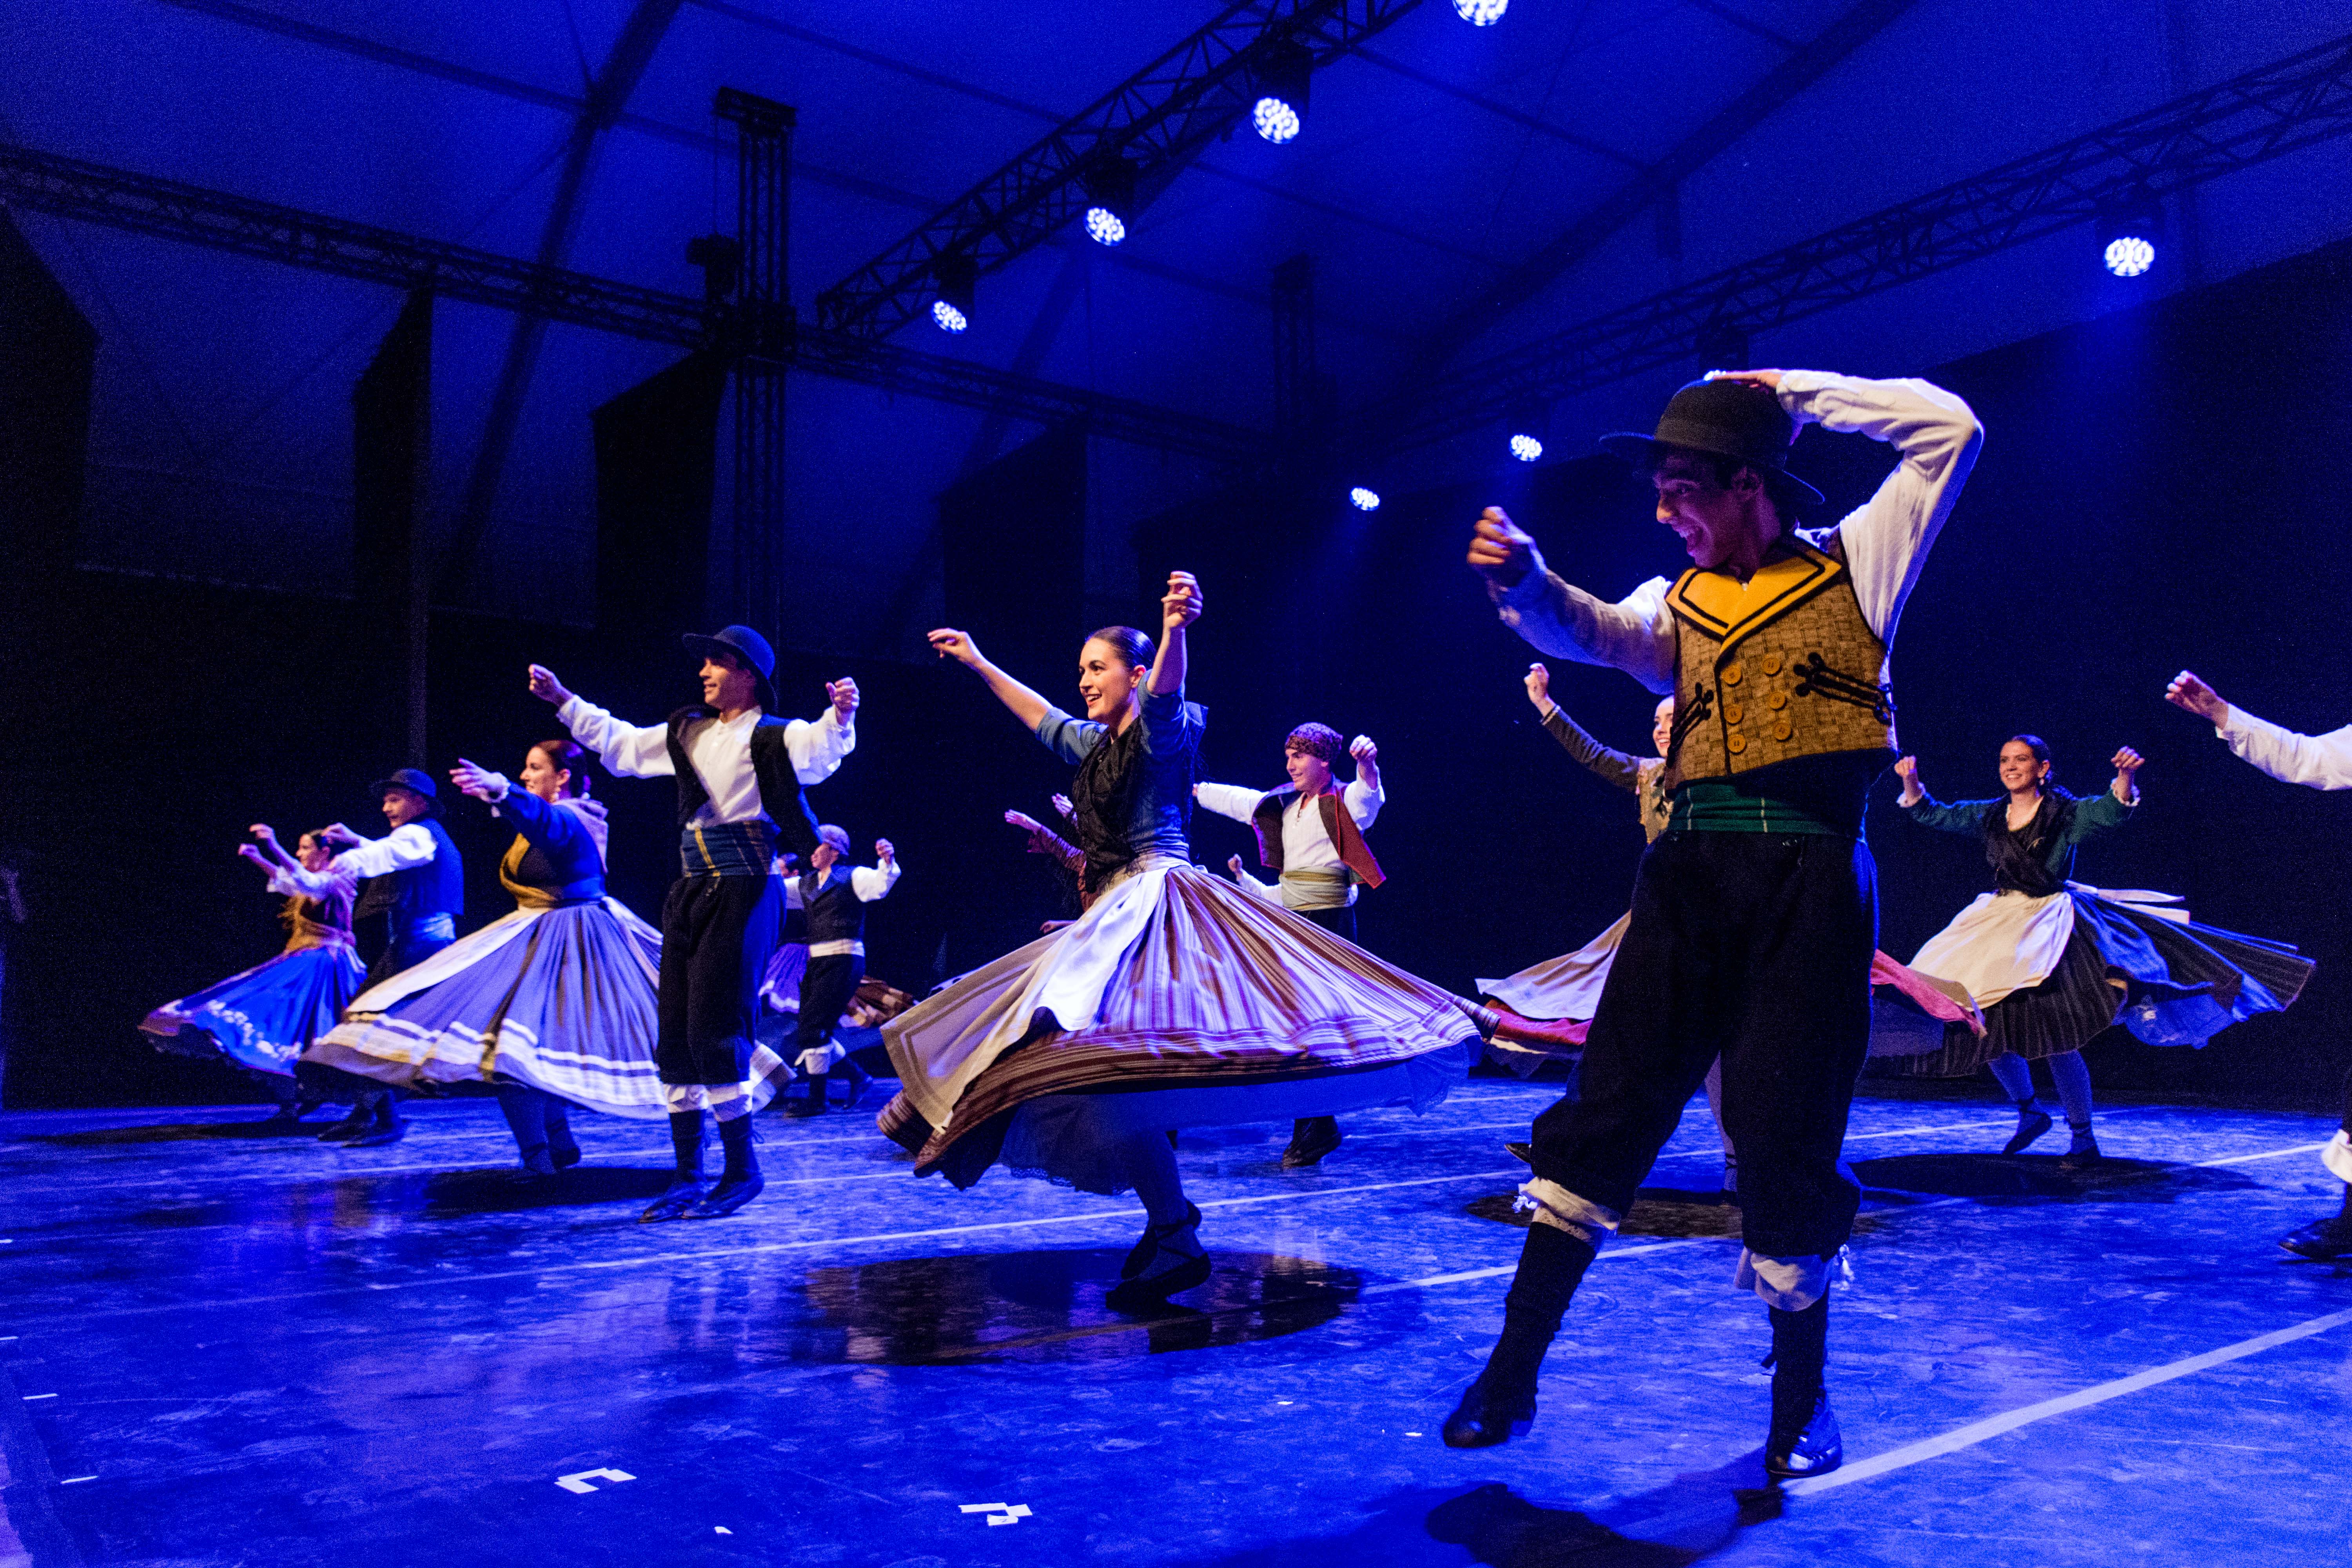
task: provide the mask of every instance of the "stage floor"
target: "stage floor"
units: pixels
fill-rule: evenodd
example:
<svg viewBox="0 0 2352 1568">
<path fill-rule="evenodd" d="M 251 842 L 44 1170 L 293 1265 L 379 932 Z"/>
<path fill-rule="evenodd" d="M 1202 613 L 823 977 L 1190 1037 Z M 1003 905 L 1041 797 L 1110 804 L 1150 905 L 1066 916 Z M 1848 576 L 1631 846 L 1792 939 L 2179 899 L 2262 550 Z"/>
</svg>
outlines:
<svg viewBox="0 0 2352 1568">
<path fill-rule="evenodd" d="M 1854 1243 L 1855 1283 L 1833 1297 L 1832 1380 L 1849 1468 L 1774 1500 L 1759 1489 L 1768 1383 L 1764 1309 L 1730 1289 L 1737 1215 L 1716 1200 L 1716 1132 L 1696 1103 L 1619 1241 L 1591 1273 L 1548 1364 L 1536 1433 L 1496 1450 L 1449 1452 L 1436 1428 L 1491 1342 L 1518 1241 L 1506 1197 L 1522 1171 L 1503 1150 L 1552 1090 L 1477 1079 L 1433 1115 L 1363 1114 L 1318 1173 L 1279 1171 L 1284 1128 L 1186 1135 L 1180 1156 L 1218 1273 L 1159 1322 L 1129 1323 L 1099 1304 L 1141 1222 L 1134 1205 L 994 1174 L 971 1194 L 917 1181 L 864 1115 L 762 1123 L 768 1193 L 734 1220 L 652 1227 L 632 1223 L 668 1162 L 663 1126 L 581 1118 L 589 1163 L 543 1199 L 510 1190 L 511 1142 L 488 1100 L 418 1103 L 404 1143 L 356 1152 L 256 1130 L 252 1108 L 0 1116 L 0 1453 L 5 1459 L 4 1564 L 477 1564 L 1220 1565 L 2024 1564 L 2341 1563 L 2352 1551 L 2352 1268 L 2294 1261 L 2275 1237 L 2336 1202 L 2315 1152 L 2333 1125 L 2322 1118 L 2138 1106 L 2102 1112 L 2106 1167 L 2072 1178 L 2047 1154 L 1999 1157 L 2011 1116 L 1995 1104 L 1862 1100 L 1848 1150 L 1873 1193 Z"/>
</svg>

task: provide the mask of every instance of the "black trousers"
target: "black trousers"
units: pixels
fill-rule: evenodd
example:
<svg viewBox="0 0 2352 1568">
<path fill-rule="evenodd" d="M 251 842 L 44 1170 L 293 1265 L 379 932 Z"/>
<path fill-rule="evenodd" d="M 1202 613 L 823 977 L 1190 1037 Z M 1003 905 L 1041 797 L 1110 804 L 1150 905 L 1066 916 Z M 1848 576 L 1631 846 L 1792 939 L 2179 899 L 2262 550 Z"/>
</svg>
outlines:
<svg viewBox="0 0 2352 1568">
<path fill-rule="evenodd" d="M 1298 914 L 1328 931 L 1351 942 L 1358 942 L 1357 912 L 1353 904 L 1336 908 L 1294 910 Z"/>
<path fill-rule="evenodd" d="M 1739 1156 L 1744 1245 L 1759 1255 L 1788 1258 L 1831 1253 L 1848 1240 L 1861 1190 L 1840 1159 L 1851 1100 L 1868 1047 L 1870 963 L 1877 941 L 1874 868 L 1866 846 L 1843 837 L 1687 832 L 1665 834 L 1644 853 L 1634 892 L 1631 922 L 1596 1009 L 1581 1066 L 1580 1097 L 1548 1109 L 1535 1123 L 1532 1165 L 1536 1174 L 1622 1215 L 1717 1056 L 1722 1057 L 1725 1123 Z"/>
<path fill-rule="evenodd" d="M 864 956 L 856 953 L 812 956 L 800 984 L 800 1008 L 795 1037 L 796 1049 L 804 1050 L 824 1045 L 835 1031 L 865 974 Z"/>
<path fill-rule="evenodd" d="M 656 1060 L 660 1082 L 675 1085 L 724 1085 L 740 1082 L 748 1071 L 759 1005 L 758 987 L 776 942 L 786 900 L 781 879 L 772 876 L 680 878 L 669 889 L 663 910 Z"/>
</svg>

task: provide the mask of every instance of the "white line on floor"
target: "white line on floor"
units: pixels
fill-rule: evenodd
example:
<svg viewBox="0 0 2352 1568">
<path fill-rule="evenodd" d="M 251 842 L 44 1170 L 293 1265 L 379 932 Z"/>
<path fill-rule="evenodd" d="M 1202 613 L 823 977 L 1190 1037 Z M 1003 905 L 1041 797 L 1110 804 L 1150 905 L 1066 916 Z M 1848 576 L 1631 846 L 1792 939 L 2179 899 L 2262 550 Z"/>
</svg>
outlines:
<svg viewBox="0 0 2352 1568">
<path fill-rule="evenodd" d="M 2116 1398 L 2352 1323 L 2352 1309 L 2332 1313 L 2266 1334 L 1972 1423 L 1942 1436 L 1910 1444 L 1823 1476 L 1790 1481 L 1783 1489 L 1793 1495 L 1809 1495 L 1863 1481 L 1975 1446 L 2026 1426 Z"/>
<path fill-rule="evenodd" d="M 2237 1155 L 2195 1163 L 2191 1168 L 2209 1168 L 2237 1163 L 2255 1162 L 2320 1151 L 2327 1147 L 2326 1141 L 2293 1146 L 2289 1148 Z"/>
</svg>

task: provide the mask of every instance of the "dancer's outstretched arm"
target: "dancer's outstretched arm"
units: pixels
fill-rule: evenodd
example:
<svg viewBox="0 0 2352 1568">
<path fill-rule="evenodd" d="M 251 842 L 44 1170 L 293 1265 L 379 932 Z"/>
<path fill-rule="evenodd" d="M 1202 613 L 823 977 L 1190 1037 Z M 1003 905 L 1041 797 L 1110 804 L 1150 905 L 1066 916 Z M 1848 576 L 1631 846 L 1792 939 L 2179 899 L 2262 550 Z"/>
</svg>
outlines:
<svg viewBox="0 0 2352 1568">
<path fill-rule="evenodd" d="M 1963 835 L 1975 835 L 1980 831 L 1984 812 L 1997 803 L 1990 799 L 1958 802 L 1948 805 L 1936 800 L 1926 790 L 1919 777 L 1916 756 L 1900 757 L 1893 766 L 1903 784 L 1903 791 L 1897 804 L 1917 825 Z"/>
<path fill-rule="evenodd" d="M 940 657 L 953 659 L 974 671 L 1030 732 L 1034 733 L 1052 707 L 1043 696 L 1007 674 L 986 658 L 968 633 L 953 628 L 939 628 L 928 633 L 928 640 Z"/>
<path fill-rule="evenodd" d="M 1579 763 L 1608 782 L 1629 792 L 1638 792 L 1641 782 L 1642 759 L 1606 746 L 1569 718 L 1549 696 L 1549 669 L 1539 662 L 1531 663 L 1523 681 L 1530 700 L 1539 713 L 1546 731 Z"/>
<path fill-rule="evenodd" d="M 2193 672 L 2184 669 L 2167 686 L 2166 700 L 2209 721 L 2234 752 L 2255 767 L 2283 782 L 2329 790 L 2352 788 L 2352 726 L 2315 736 L 2297 733 L 2235 708 Z"/>
<path fill-rule="evenodd" d="M 1163 597 L 1163 634 L 1149 682 L 1149 692 L 1157 697 L 1179 695 L 1184 689 L 1188 660 L 1187 627 L 1202 615 L 1202 602 L 1199 583 L 1191 573 L 1171 572 L 1167 593 Z"/>
<path fill-rule="evenodd" d="M 641 726 L 630 724 L 572 693 L 549 668 L 532 663 L 526 673 L 531 693 L 556 707 L 558 719 L 582 745 L 597 754 L 609 771 L 622 777 L 662 777 L 674 773 L 667 725 Z"/>
</svg>

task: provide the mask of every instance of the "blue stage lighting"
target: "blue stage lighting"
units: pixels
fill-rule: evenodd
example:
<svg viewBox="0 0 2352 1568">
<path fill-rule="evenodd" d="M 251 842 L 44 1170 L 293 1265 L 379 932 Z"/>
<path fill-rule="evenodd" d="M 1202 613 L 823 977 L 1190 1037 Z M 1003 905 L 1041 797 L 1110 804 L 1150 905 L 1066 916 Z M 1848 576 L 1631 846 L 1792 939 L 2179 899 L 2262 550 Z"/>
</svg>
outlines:
<svg viewBox="0 0 2352 1568">
<path fill-rule="evenodd" d="M 961 251 L 946 251 L 935 257 L 931 268 L 936 287 L 930 310 L 934 321 L 943 331 L 959 335 L 967 330 L 973 310 L 978 267 L 971 255 Z"/>
<path fill-rule="evenodd" d="M 1454 7 L 1460 17 L 1476 26 L 1488 26 L 1500 20 L 1507 9 L 1508 0 L 1453 0 Z"/>
<path fill-rule="evenodd" d="M 1107 247 L 1117 247 L 1127 237 L 1127 226 L 1118 215 L 1106 207 L 1097 205 L 1087 208 L 1084 219 L 1086 231 L 1089 237 Z"/>
<path fill-rule="evenodd" d="M 1381 503 L 1381 499 L 1376 491 L 1361 486 L 1351 489 L 1348 499 L 1357 509 L 1368 512 L 1377 510 Z"/>
<path fill-rule="evenodd" d="M 1542 442 L 1533 436 L 1522 433 L 1515 433 L 1509 438 L 1508 446 L 1512 457 L 1523 462 L 1532 463 L 1539 459 L 1545 450 Z"/>
<path fill-rule="evenodd" d="M 2107 271 L 2120 278 L 2136 278 L 2149 270 L 2154 262 L 2156 252 L 2153 240 L 2140 235 L 2122 235 L 2112 239 L 2104 247 L 2103 260 Z"/>
<path fill-rule="evenodd" d="M 1253 126 L 1265 140 L 1276 144 L 1287 142 L 1297 135 L 1301 126 L 1301 119 L 1296 110 L 1282 99 L 1269 95 L 1259 99 L 1253 109 Z"/>
<path fill-rule="evenodd" d="M 1259 135 L 1272 143 L 1286 143 L 1299 133 L 1307 107 L 1309 83 L 1314 65 L 1313 57 L 1299 45 L 1286 43 L 1269 47 L 1255 69 L 1259 92 L 1252 110 L 1252 123 Z"/>
<path fill-rule="evenodd" d="M 932 319 L 940 329 L 951 334 L 960 334 L 966 331 L 969 324 L 968 319 L 963 311 L 943 299 L 933 301 L 931 309 Z"/>
</svg>

